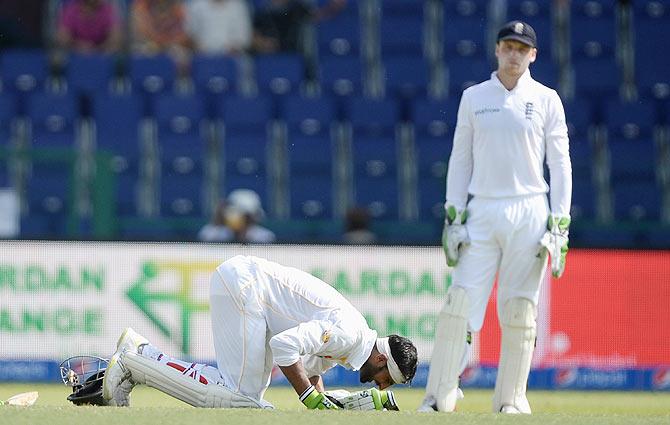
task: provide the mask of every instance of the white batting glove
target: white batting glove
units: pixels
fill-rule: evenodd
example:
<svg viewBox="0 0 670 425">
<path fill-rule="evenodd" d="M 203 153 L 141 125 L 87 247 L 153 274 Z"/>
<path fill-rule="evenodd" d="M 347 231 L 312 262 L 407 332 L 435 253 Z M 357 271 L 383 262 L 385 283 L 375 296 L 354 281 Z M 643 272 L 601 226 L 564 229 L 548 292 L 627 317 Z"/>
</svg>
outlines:
<svg viewBox="0 0 670 425">
<path fill-rule="evenodd" d="M 340 407 L 347 410 L 399 410 L 393 392 L 389 390 L 379 390 L 374 388 L 352 393 L 345 390 L 326 391 L 325 394 L 328 398 Z"/>
<path fill-rule="evenodd" d="M 548 252 L 551 258 L 551 263 L 552 275 L 556 278 L 560 278 L 564 271 L 566 263 L 566 258 L 568 250 L 570 218 L 553 215 L 550 215 L 547 224 L 547 230 L 541 239 L 540 243 L 544 249 Z"/>
<path fill-rule="evenodd" d="M 455 206 L 449 205 L 446 209 L 446 213 L 445 222 L 442 235 L 442 243 L 448 266 L 453 267 L 457 264 L 459 257 L 459 248 L 463 245 L 468 245 L 470 241 L 465 224 L 467 217 L 467 210 L 457 210 Z"/>
</svg>

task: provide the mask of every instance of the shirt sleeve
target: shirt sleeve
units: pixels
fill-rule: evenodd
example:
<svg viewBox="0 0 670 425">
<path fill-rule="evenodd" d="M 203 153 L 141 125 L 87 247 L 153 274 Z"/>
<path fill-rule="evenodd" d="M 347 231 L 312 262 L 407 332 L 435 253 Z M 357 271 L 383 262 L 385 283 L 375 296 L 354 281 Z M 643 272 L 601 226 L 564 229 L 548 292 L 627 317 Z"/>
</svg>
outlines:
<svg viewBox="0 0 670 425">
<path fill-rule="evenodd" d="M 303 365 L 309 377 L 317 376 L 321 375 L 336 365 L 336 363 L 330 360 L 317 356 L 307 355 L 302 358 Z"/>
<path fill-rule="evenodd" d="M 295 327 L 282 332 L 271 338 L 269 342 L 275 362 L 282 367 L 293 365 L 303 356 L 313 356 L 328 357 L 318 366 L 315 360 L 307 366 L 311 369 L 319 368 L 318 374 L 332 367 L 335 363 L 327 358 L 340 356 L 350 348 L 354 335 L 349 335 L 340 328 L 327 321 L 315 320 L 303 323 Z"/>
<path fill-rule="evenodd" d="M 569 216 L 570 212 L 572 188 L 572 175 L 571 162 L 569 154 L 569 141 L 564 109 L 560 98 L 556 92 L 552 90 L 552 95 L 549 101 L 547 120 L 545 126 L 546 160 L 550 175 L 550 201 L 552 214 L 562 216 Z"/>
<path fill-rule="evenodd" d="M 235 3 L 236 10 L 235 14 L 239 17 L 234 22 L 234 26 L 235 26 L 231 32 L 234 36 L 233 37 L 232 44 L 236 47 L 246 49 L 250 47 L 252 39 L 251 17 L 246 4 L 242 2 Z"/>
<path fill-rule="evenodd" d="M 458 209 L 464 209 L 466 205 L 468 196 L 468 189 L 472 174 L 473 162 L 472 146 L 474 133 L 471 118 L 470 110 L 469 91 L 464 92 L 460 102 L 457 118 L 457 122 L 454 135 L 452 151 L 449 159 L 446 186 L 446 204 L 454 205 Z"/>
</svg>

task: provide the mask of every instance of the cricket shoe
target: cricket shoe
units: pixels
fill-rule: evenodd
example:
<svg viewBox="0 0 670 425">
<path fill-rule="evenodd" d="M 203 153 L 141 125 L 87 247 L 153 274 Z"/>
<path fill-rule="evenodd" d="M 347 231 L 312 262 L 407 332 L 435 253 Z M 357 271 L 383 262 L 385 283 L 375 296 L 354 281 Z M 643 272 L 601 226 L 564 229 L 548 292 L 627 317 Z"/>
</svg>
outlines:
<svg viewBox="0 0 670 425">
<path fill-rule="evenodd" d="M 426 396 L 417 410 L 417 412 L 431 413 L 439 411 L 437 406 L 437 402 L 433 396 Z M 460 400 L 464 398 L 464 394 L 460 388 L 457 388 L 457 400 Z"/>
<path fill-rule="evenodd" d="M 124 331 L 119 338 L 117 342 L 117 352 L 131 351 L 139 354 L 141 346 L 150 343 L 147 339 L 136 332 L 132 328 L 128 327 Z"/>
<path fill-rule="evenodd" d="M 103 398 L 118 406 L 130 406 L 130 394 L 135 385 L 131 377 L 131 373 L 123 366 L 122 359 L 126 352 L 130 352 L 139 353 L 141 346 L 149 343 L 147 339 L 142 336 L 129 327 L 124 330 L 117 342 L 117 349 L 108 364 L 103 380 Z"/>
<path fill-rule="evenodd" d="M 514 406 L 510 405 L 505 405 L 501 407 L 500 412 L 500 413 L 509 414 L 521 414 L 522 412 Z"/>
</svg>

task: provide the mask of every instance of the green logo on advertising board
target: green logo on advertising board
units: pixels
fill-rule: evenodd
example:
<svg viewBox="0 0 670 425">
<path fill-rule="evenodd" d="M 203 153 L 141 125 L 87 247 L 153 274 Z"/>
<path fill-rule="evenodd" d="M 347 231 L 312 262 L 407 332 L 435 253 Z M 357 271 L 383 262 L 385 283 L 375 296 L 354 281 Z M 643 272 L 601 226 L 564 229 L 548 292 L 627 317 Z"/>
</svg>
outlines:
<svg viewBox="0 0 670 425">
<path fill-rule="evenodd" d="M 183 353 L 190 354 L 191 326 L 191 316 L 195 313 L 208 311 L 210 306 L 205 302 L 196 302 L 192 297 L 193 274 L 200 272 L 214 270 L 213 264 L 168 262 L 164 263 L 150 262 L 145 262 L 142 267 L 140 276 L 126 292 L 128 297 L 166 337 L 173 338 L 180 335 L 181 339 L 180 347 Z M 155 304 L 170 304 L 177 307 L 179 311 L 179 329 L 171 329 L 153 308 Z M 166 290 L 150 289 L 149 285 L 158 278 L 160 272 L 175 272 L 178 277 L 178 285 L 175 290 L 170 291 Z"/>
</svg>

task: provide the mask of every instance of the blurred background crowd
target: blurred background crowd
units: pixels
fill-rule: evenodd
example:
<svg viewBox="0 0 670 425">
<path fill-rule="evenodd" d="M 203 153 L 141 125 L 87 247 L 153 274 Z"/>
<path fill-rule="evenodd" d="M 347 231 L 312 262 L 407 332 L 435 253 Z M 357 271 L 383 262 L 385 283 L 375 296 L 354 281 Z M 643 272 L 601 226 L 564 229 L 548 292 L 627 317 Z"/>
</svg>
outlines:
<svg viewBox="0 0 670 425">
<path fill-rule="evenodd" d="M 507 20 L 520 19 L 532 24 L 539 36 L 538 61 L 530 67 L 534 78 L 558 90 L 564 102 L 570 132 L 574 182 L 571 239 L 573 246 L 641 248 L 670 248 L 670 56 L 660 54 L 659 44 L 670 35 L 670 3 L 666 0 L 348 0 L 24 0 L 2 2 L 0 21 L 0 237 L 32 239 L 175 240 L 205 241 L 438 244 L 442 225 L 445 179 L 460 94 L 464 88 L 488 78 L 495 65 L 493 50 L 496 30 Z"/>
</svg>

